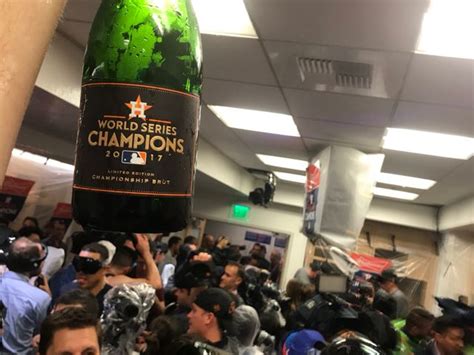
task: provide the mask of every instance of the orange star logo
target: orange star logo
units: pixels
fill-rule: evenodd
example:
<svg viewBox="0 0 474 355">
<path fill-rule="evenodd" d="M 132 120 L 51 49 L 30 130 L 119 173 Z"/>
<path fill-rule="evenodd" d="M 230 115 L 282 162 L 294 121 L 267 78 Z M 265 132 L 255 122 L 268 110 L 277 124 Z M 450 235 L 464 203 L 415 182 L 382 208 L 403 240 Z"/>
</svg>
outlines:
<svg viewBox="0 0 474 355">
<path fill-rule="evenodd" d="M 129 119 L 136 117 L 146 120 L 146 118 L 145 111 L 153 107 L 145 102 L 142 102 L 141 99 L 140 94 L 135 101 L 130 101 L 129 103 L 125 103 L 125 104 L 131 111 L 129 115 Z"/>
</svg>

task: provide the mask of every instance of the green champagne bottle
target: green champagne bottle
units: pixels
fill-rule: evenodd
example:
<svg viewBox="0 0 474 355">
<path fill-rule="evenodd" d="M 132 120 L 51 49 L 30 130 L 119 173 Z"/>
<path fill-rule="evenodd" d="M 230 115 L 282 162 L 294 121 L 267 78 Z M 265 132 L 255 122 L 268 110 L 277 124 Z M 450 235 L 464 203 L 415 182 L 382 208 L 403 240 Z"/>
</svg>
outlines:
<svg viewBox="0 0 474 355">
<path fill-rule="evenodd" d="M 103 0 L 92 25 L 84 61 L 80 119 L 77 139 L 73 194 L 74 217 L 84 228 L 128 232 L 170 232 L 180 230 L 186 226 L 191 213 L 200 110 L 200 97 L 202 81 L 202 50 L 197 21 L 189 0 Z"/>
</svg>

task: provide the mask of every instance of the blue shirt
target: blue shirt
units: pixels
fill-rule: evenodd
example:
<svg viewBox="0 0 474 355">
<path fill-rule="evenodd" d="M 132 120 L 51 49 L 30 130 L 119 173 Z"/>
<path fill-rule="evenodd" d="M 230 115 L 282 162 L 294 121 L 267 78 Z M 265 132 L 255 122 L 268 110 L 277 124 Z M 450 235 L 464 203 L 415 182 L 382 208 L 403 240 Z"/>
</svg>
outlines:
<svg viewBox="0 0 474 355">
<path fill-rule="evenodd" d="M 27 276 L 10 271 L 7 271 L 0 280 L 0 299 L 5 308 L 4 312 L 2 345 L 5 351 L 11 352 L 20 355 L 25 355 L 36 354 L 32 346 L 32 338 L 38 331 L 47 314 L 48 307 L 51 300 L 50 296 L 44 291 L 28 283 L 29 280 Z"/>
</svg>

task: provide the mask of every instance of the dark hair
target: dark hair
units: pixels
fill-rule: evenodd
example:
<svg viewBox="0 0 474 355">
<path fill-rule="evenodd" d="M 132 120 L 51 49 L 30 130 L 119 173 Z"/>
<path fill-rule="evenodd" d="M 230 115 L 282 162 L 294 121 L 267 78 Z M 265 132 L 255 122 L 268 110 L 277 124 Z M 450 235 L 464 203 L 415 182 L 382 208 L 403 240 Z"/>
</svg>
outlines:
<svg viewBox="0 0 474 355">
<path fill-rule="evenodd" d="M 96 317 L 99 312 L 99 306 L 96 298 L 89 290 L 77 288 L 63 294 L 56 300 L 55 305 L 62 304 L 62 305 L 73 306 L 78 305 L 82 307 L 86 312 Z"/>
<path fill-rule="evenodd" d="M 10 220 L 4 216 L 0 214 L 0 225 L 4 225 L 8 227 L 8 226 L 10 222 Z"/>
<path fill-rule="evenodd" d="M 98 237 L 95 233 L 85 232 L 81 232 L 83 231 L 79 232 L 74 232 L 71 236 L 72 243 L 71 252 L 74 254 L 79 254 L 83 247 L 100 239 Z"/>
<path fill-rule="evenodd" d="M 169 238 L 168 243 L 168 247 L 170 250 L 173 246 L 178 244 L 181 243 L 181 238 L 177 236 L 173 236 Z"/>
<path fill-rule="evenodd" d="M 28 220 L 33 222 L 34 223 L 36 228 L 40 227 L 39 226 L 39 223 L 37 219 L 36 218 L 31 216 L 28 216 L 24 218 L 23 223 L 24 224 L 27 220 L 28 222 Z"/>
<path fill-rule="evenodd" d="M 30 272 L 34 270 L 33 262 L 41 258 L 41 253 L 38 247 L 39 244 L 33 242 L 25 237 L 17 238 L 9 247 L 6 265 L 11 271 L 21 273 Z"/>
<path fill-rule="evenodd" d="M 406 327 L 409 329 L 416 326 L 419 326 L 424 323 L 433 322 L 435 318 L 433 314 L 423 308 L 419 307 L 416 307 L 411 310 L 408 315 L 406 321 Z"/>
<path fill-rule="evenodd" d="M 448 329 L 453 328 L 460 328 L 464 329 L 464 326 L 460 318 L 448 315 L 444 315 L 435 319 L 432 329 L 435 332 L 439 334 L 444 334 Z"/>
<path fill-rule="evenodd" d="M 18 235 L 21 237 L 25 237 L 28 238 L 33 234 L 37 234 L 40 238 L 41 239 L 43 238 L 43 234 L 42 230 L 37 227 L 23 227 L 18 231 Z"/>
<path fill-rule="evenodd" d="M 131 249 L 127 247 L 121 246 L 123 247 L 117 247 L 111 263 L 113 265 L 121 267 L 133 267 L 134 262 L 136 261 L 136 257 L 135 252 Z"/>
<path fill-rule="evenodd" d="M 168 354 L 167 349 L 170 345 L 179 335 L 179 325 L 176 318 L 168 316 L 159 316 L 153 320 L 150 326 L 150 330 L 151 334 L 146 337 L 147 347 L 146 354 Z"/>
<path fill-rule="evenodd" d="M 96 242 L 92 243 L 90 243 L 86 245 L 81 248 L 81 251 L 86 251 L 90 252 L 97 253 L 100 255 L 100 261 L 103 262 L 107 259 L 109 255 L 108 251 L 106 247 Z"/>
<path fill-rule="evenodd" d="M 46 318 L 41 327 L 39 349 L 39 355 L 46 355 L 48 349 L 51 345 L 56 332 L 63 329 L 82 329 L 91 327 L 96 329 L 97 333 L 97 339 L 100 347 L 100 330 L 97 319 L 97 316 L 89 313 L 83 308 L 70 307 L 51 314 Z"/>
<path fill-rule="evenodd" d="M 197 245 L 197 238 L 191 235 L 190 235 L 186 237 L 185 236 L 184 243 L 185 244 L 190 244 Z"/>
</svg>

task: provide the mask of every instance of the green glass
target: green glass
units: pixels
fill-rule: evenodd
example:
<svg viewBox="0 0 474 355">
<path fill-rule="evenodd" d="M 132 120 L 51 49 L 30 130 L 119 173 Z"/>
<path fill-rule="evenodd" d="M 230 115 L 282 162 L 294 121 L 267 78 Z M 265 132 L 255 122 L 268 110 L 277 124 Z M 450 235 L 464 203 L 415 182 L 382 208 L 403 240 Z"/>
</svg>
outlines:
<svg viewBox="0 0 474 355">
<path fill-rule="evenodd" d="M 84 61 L 83 76 L 83 84 L 98 82 L 117 82 L 154 85 L 200 96 L 202 81 L 202 52 L 200 36 L 196 18 L 189 0 L 103 0 L 92 25 Z M 191 213 L 191 197 L 158 197 L 127 195 L 113 193 L 78 190 L 73 189 L 73 205 L 74 217 L 83 227 L 103 230 L 145 232 L 167 232 L 179 230 L 185 227 Z"/>
</svg>

